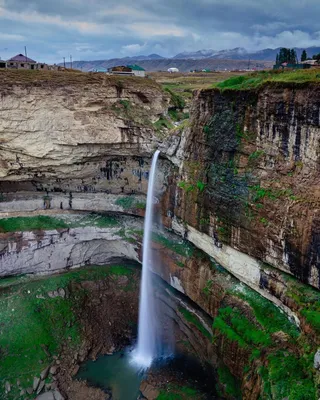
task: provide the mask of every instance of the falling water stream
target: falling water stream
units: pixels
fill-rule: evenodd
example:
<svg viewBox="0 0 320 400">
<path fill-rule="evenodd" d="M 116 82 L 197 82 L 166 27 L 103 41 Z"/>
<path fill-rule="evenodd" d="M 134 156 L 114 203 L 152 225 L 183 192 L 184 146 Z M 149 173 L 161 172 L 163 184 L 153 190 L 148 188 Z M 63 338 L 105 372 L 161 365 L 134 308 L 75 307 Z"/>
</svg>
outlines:
<svg viewBox="0 0 320 400">
<path fill-rule="evenodd" d="M 133 355 L 133 361 L 142 369 L 146 369 L 151 366 L 152 361 L 162 355 L 161 334 L 156 307 L 156 303 L 154 295 L 154 290 L 152 280 L 152 268 L 154 261 L 151 246 L 151 238 L 154 215 L 155 181 L 157 169 L 157 162 L 160 152 L 157 150 L 154 154 L 149 178 L 146 211 L 144 226 L 142 279 L 141 283 L 139 313 L 138 340 L 137 347 Z"/>
</svg>

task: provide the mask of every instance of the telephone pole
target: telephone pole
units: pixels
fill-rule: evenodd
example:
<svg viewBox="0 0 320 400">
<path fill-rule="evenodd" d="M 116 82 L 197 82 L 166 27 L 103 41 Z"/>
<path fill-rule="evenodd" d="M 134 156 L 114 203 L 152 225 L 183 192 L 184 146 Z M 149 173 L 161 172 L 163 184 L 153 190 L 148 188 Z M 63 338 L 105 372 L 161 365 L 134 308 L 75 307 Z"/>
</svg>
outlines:
<svg viewBox="0 0 320 400">
<path fill-rule="evenodd" d="M 27 48 L 25 45 L 25 53 L 26 63 L 27 61 Z"/>
<path fill-rule="evenodd" d="M 64 69 L 66 66 L 65 57 L 63 57 L 63 59 Z"/>
<path fill-rule="evenodd" d="M 73 66 L 72 63 L 72 55 L 70 55 L 70 64 L 71 70 Z"/>
</svg>

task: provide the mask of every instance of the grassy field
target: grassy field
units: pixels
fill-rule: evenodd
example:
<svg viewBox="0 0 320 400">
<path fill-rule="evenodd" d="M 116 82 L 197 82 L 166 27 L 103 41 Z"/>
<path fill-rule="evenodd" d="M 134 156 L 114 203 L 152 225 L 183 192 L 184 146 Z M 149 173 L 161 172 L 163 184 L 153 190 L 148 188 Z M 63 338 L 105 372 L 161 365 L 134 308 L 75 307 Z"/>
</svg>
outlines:
<svg viewBox="0 0 320 400">
<path fill-rule="evenodd" d="M 246 73 L 244 72 L 231 72 L 225 71 L 227 72 L 194 73 L 171 73 L 163 72 L 151 73 L 150 76 L 156 81 L 161 84 L 164 89 L 168 89 L 177 94 L 181 96 L 187 102 L 192 98 L 192 94 L 194 90 L 211 88 L 215 84 L 219 82 L 223 81 L 232 77 L 238 77 Z"/>
<path fill-rule="evenodd" d="M 147 86 L 159 89 L 158 83 L 151 79 L 142 79 L 138 77 L 117 76 L 107 75 L 103 73 L 90 73 L 73 70 L 65 71 L 51 71 L 29 70 L 18 70 L 4 69 L 0 71 L 0 91 L 6 87 L 14 85 L 38 86 L 59 87 L 69 85 L 91 85 L 116 86 L 120 88 L 125 87 L 130 87 L 134 86 L 137 88 Z"/>
<path fill-rule="evenodd" d="M 228 79 L 222 82 L 217 83 L 213 86 L 218 88 L 222 90 L 230 89 L 237 90 L 246 90 L 258 88 L 268 83 L 282 83 L 293 84 L 320 83 L 320 69 L 312 69 L 308 70 L 267 71 L 256 72 L 241 76 L 235 76 Z"/>
</svg>

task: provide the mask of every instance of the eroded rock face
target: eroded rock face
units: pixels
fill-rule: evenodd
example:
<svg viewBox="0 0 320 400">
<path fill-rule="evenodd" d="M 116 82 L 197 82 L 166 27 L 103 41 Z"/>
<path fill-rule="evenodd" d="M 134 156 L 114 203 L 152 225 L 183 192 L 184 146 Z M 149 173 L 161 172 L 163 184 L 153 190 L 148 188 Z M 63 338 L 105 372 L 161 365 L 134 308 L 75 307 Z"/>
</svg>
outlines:
<svg viewBox="0 0 320 400">
<path fill-rule="evenodd" d="M 319 169 L 320 107 L 319 86 L 305 88 L 266 87 L 258 91 L 229 91 L 205 90 L 198 93 L 193 104 L 191 129 L 187 131 L 180 171 L 176 179 L 180 182 L 178 190 L 167 201 L 165 208 L 185 223 L 212 238 L 212 245 L 218 249 L 225 244 L 258 260 L 294 275 L 303 282 L 320 288 L 319 273 L 319 226 L 320 192 Z M 243 271 L 239 268 L 238 274 L 244 279 L 250 271 Z"/>
<path fill-rule="evenodd" d="M 142 230 L 142 219 L 132 220 L 128 219 L 128 221 L 121 220 L 121 226 L 107 227 L 103 228 L 95 227 L 79 227 L 47 231 L 19 232 L 4 234 L 0 234 L 0 276 L 16 275 L 29 273 L 36 274 L 49 274 L 86 265 L 102 265 L 107 263 L 114 259 L 123 257 L 135 261 L 139 261 L 138 250 L 138 243 L 129 242 L 125 232 L 126 229 L 137 230 Z"/>
<path fill-rule="evenodd" d="M 203 319 L 185 304 L 164 300 L 170 309 L 179 308 L 172 317 L 195 354 L 216 367 L 227 368 L 233 377 L 237 378 L 245 399 L 258 399 L 264 385 L 269 385 L 268 376 L 263 379 L 258 371 L 269 366 L 268 355 L 280 350 L 285 358 L 303 359 L 305 349 L 290 342 L 291 328 L 268 332 L 267 351 L 261 346 L 259 355 L 252 353 L 257 345 L 232 326 L 228 313 L 232 309 L 250 328 L 265 331 L 269 325 L 264 325 L 250 300 L 251 292 L 201 253 L 194 249 L 189 253 L 189 242 L 217 261 L 233 275 L 281 308 L 301 330 L 308 343 L 309 359 L 319 344 L 318 328 L 313 318 L 318 311 L 316 292 L 289 279 L 282 271 L 295 276 L 302 282 L 319 288 L 319 87 L 305 88 L 266 87 L 257 92 L 220 92 L 213 90 L 198 92 L 193 106 L 191 126 L 180 135 L 172 136 L 161 148 L 170 162 L 161 160 L 157 191 L 164 194 L 161 204 L 164 224 L 182 237 L 178 244 L 169 237 L 154 240 L 153 245 L 162 260 L 162 268 L 155 267 L 155 272 L 170 285 L 191 299 L 206 312 L 209 320 Z M 159 143 L 152 124 L 165 109 L 166 99 L 156 85 L 147 83 L 143 89 L 136 80 L 118 80 L 98 78 L 92 82 L 84 81 L 73 83 L 67 90 L 59 84 L 5 86 L 1 88 L 0 132 L 2 132 L 0 155 L 0 186 L 3 216 L 16 216 L 23 211 L 38 213 L 44 208 L 56 214 L 57 210 L 109 211 L 143 215 L 143 195 L 146 191 L 152 152 Z M 30 273 L 50 273 L 87 264 L 103 264 L 114 258 L 123 257 L 138 261 L 142 225 L 141 221 L 122 231 L 121 227 L 81 227 L 49 231 L 0 233 L 0 276 Z M 139 234 L 130 235 L 129 230 L 140 230 Z M 275 392 L 272 397 L 277 400 L 282 393 Z M 230 325 L 233 333 L 222 327 Z"/>
<path fill-rule="evenodd" d="M 158 143 L 153 124 L 166 110 L 168 99 L 157 84 L 151 80 L 83 74 L 59 75 L 52 75 L 52 79 L 39 82 L 19 82 L 3 83 L 0 88 L 1 103 L 0 110 L 0 175 L 2 191 L 10 191 L 10 188 L 38 188 L 74 191 L 97 191 L 110 189 L 110 181 L 115 177 L 123 182 L 117 187 L 124 187 L 133 179 L 127 170 L 136 170 L 137 186 L 144 172 L 142 157 L 151 154 Z"/>
</svg>

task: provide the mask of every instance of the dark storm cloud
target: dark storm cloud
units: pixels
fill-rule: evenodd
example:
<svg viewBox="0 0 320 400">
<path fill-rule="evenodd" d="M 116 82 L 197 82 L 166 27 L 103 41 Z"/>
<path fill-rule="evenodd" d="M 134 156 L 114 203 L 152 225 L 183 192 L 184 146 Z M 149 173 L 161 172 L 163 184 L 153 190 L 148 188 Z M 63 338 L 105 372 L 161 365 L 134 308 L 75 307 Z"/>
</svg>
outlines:
<svg viewBox="0 0 320 400">
<path fill-rule="evenodd" d="M 142 0 L 135 2 L 124 0 L 0 0 L 0 56 L 9 56 L 19 51 L 26 43 L 35 55 L 50 62 L 59 61 L 63 55 L 72 53 L 75 58 L 94 59 L 155 52 L 165 55 L 173 55 L 181 51 L 208 48 L 220 49 L 236 47 L 243 47 L 253 50 L 267 47 L 290 46 L 298 46 L 305 47 L 320 44 L 318 17 L 320 13 L 320 2 L 316 0 L 241 0 L 164 0 L 160 1 L 150 0 Z"/>
</svg>

